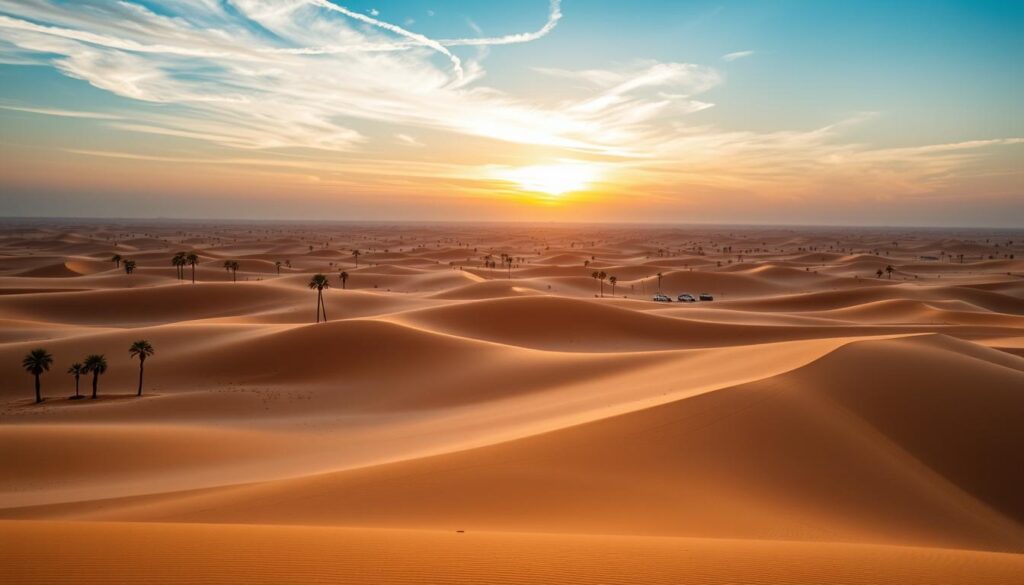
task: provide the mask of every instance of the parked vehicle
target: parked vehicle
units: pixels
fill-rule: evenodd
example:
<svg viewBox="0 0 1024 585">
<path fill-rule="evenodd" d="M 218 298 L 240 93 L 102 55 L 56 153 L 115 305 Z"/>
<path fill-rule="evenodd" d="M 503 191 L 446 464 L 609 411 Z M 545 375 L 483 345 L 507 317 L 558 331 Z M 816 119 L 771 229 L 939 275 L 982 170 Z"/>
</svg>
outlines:
<svg viewBox="0 0 1024 585">
<path fill-rule="evenodd" d="M 706 293 L 701 293 L 699 296 L 699 300 L 702 301 L 713 301 L 714 297 L 710 294 Z"/>
<path fill-rule="evenodd" d="M 688 293 L 683 293 L 678 296 L 678 301 L 683 302 L 690 303 L 698 301 L 694 296 Z"/>
<path fill-rule="evenodd" d="M 670 297 L 664 294 L 658 293 L 653 296 L 653 300 L 656 302 L 672 302 Z"/>
</svg>

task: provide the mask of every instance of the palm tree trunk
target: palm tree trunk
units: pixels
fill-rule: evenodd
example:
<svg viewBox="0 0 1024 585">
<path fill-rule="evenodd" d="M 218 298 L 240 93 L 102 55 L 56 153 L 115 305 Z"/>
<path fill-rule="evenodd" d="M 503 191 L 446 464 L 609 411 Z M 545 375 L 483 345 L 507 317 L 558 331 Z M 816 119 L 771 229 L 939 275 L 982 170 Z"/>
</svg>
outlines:
<svg viewBox="0 0 1024 585">
<path fill-rule="evenodd" d="M 41 393 L 40 375 L 35 373 L 35 397 L 36 395 L 35 401 L 37 404 L 42 402 Z"/>
<path fill-rule="evenodd" d="M 92 388 L 92 399 L 96 399 L 97 397 L 98 374 L 95 370 L 93 373 Z"/>
<path fill-rule="evenodd" d="M 195 284 L 195 264 L 192 264 L 191 268 L 192 270 L 192 284 Z"/>
<path fill-rule="evenodd" d="M 320 292 L 321 300 L 321 305 L 323 313 L 323 316 L 324 322 L 327 322 L 326 309 L 326 304 L 322 296 L 322 291 Z"/>
<path fill-rule="evenodd" d="M 79 377 L 76 373 L 75 380 L 76 398 L 80 396 L 79 391 Z"/>
<path fill-rule="evenodd" d="M 320 323 L 321 303 L 321 294 L 319 290 L 318 292 L 316 312 L 316 323 Z"/>
<path fill-rule="evenodd" d="M 143 386 L 143 379 L 144 359 L 140 357 L 140 368 L 138 386 L 137 396 L 142 396 Z"/>
</svg>

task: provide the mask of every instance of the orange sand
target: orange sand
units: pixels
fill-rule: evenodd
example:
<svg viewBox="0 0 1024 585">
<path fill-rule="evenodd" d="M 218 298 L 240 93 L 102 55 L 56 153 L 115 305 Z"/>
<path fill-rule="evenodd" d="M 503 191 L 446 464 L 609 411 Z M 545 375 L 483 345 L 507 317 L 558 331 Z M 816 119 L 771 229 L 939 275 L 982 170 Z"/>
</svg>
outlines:
<svg viewBox="0 0 1024 585">
<path fill-rule="evenodd" d="M 1019 233 L 827 229 L 240 224 L 225 226 L 45 221 L 4 225 L 0 237 L 0 516 L 0 582 L 47 582 L 656 583 L 1016 583 L 1024 572 L 1024 426 L 1024 246 Z M 111 366 L 100 382 L 100 400 L 69 400 L 74 381 L 63 371 L 89 353 L 105 353 Z M 32 404 L 32 378 L 19 368 L 22 355 L 40 345 L 54 354 L 55 365 L 43 378 L 44 404 Z M 128 344 L 144 337 L 157 349 L 146 365 L 145 397 L 134 397 L 138 363 L 127 359 Z M 316 294 L 305 286 L 314 272 L 328 274 L 327 323 L 313 324 Z M 197 283 L 177 280 L 169 258 L 178 250 L 198 252 Z M 715 294 L 713 303 L 653 303 L 660 273 L 663 293 Z M 139 263 L 130 277 L 107 260 L 114 252 Z M 607 281 L 602 298 L 593 270 L 618 276 L 614 299 Z M 225 259 L 239 260 L 238 283 L 222 267 Z M 516 257 L 510 270 L 500 264 L 502 252 Z M 892 279 L 874 274 L 891 264 Z M 489 253 L 500 267 L 482 266 Z M 346 291 L 336 275 L 349 272 Z M 363 251 L 356 268 L 350 249 Z"/>
</svg>

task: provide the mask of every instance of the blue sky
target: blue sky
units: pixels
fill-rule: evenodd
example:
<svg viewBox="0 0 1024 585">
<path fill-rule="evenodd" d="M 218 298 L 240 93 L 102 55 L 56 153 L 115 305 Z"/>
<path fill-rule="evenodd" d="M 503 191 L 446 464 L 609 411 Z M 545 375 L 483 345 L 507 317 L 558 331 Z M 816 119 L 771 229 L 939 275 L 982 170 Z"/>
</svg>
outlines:
<svg viewBox="0 0 1024 585">
<path fill-rule="evenodd" d="M 0 215 L 235 215 L 382 219 L 467 219 L 496 212 L 515 219 L 655 220 L 805 223 L 1024 224 L 1022 72 L 1024 1 L 810 2 L 533 0 L 505 3 L 464 1 L 182 0 L 171 2 L 0 0 Z"/>
</svg>

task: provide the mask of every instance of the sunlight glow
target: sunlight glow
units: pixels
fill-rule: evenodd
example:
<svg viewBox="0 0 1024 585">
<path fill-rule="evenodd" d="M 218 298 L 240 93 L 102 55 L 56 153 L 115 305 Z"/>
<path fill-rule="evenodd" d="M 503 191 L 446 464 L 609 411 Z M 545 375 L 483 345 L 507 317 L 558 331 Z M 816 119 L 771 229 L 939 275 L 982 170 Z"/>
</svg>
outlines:
<svg viewBox="0 0 1024 585">
<path fill-rule="evenodd" d="M 500 172 L 498 178 L 515 183 L 524 191 L 544 193 L 553 196 L 561 196 L 570 192 L 586 190 L 593 182 L 599 178 L 600 170 L 596 165 L 575 161 L 563 161 L 555 164 L 530 166 L 507 170 Z"/>
</svg>

